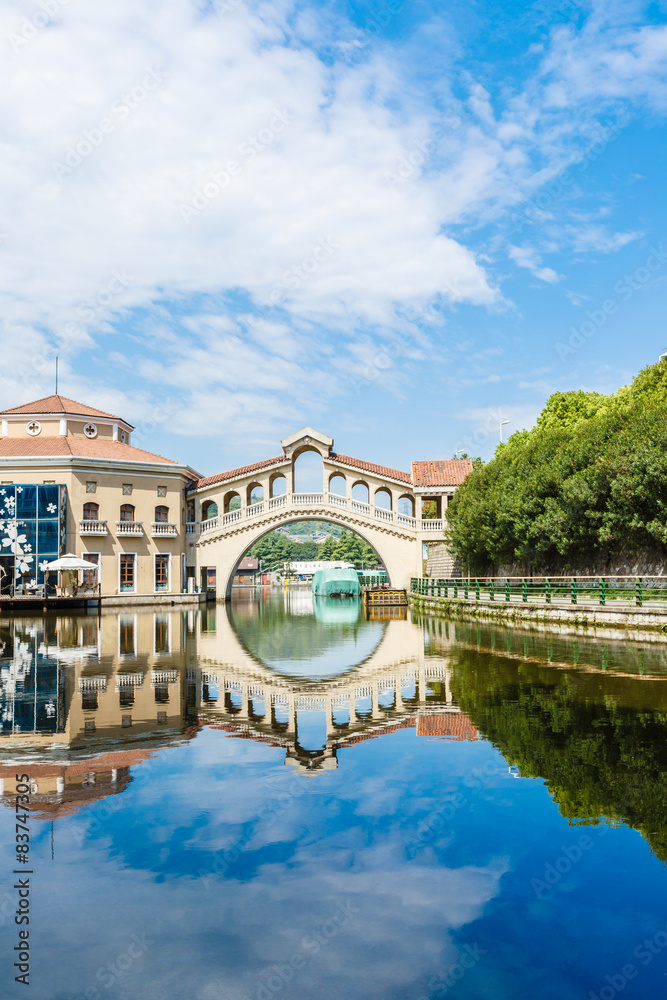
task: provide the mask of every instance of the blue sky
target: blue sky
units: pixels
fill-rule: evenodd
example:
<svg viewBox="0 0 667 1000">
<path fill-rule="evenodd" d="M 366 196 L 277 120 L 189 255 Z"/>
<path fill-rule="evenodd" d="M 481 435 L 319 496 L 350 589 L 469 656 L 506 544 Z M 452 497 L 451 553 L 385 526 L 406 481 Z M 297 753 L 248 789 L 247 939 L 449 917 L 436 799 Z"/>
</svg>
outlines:
<svg viewBox="0 0 667 1000">
<path fill-rule="evenodd" d="M 123 415 L 139 427 L 135 442 L 209 473 L 279 453 L 279 440 L 306 423 L 334 436 L 337 450 L 404 469 L 412 459 L 449 457 L 460 448 L 492 456 L 502 419 L 510 432 L 532 424 L 549 394 L 558 389 L 616 390 L 667 347 L 663 326 L 667 247 L 663 191 L 667 89 L 667 4 L 631 2 L 444 3 L 391 0 L 375 4 L 234 0 L 121 0 L 109 6 L 20 1 L 0 11 L 2 135 L 0 238 L 3 405 L 10 406 L 53 391 L 53 356 L 60 355 L 62 393 Z"/>
</svg>

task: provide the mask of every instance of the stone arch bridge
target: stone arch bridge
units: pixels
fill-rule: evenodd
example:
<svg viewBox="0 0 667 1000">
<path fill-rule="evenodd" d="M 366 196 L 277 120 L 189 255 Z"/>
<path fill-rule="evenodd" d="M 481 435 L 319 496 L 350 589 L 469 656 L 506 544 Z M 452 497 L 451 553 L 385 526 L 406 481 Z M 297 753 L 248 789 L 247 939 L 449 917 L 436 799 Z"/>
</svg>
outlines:
<svg viewBox="0 0 667 1000">
<path fill-rule="evenodd" d="M 411 576 L 421 575 L 423 542 L 442 541 L 448 499 L 472 469 L 469 460 L 413 462 L 410 474 L 334 452 L 332 438 L 308 427 L 280 441 L 284 452 L 279 456 L 194 481 L 188 492 L 187 565 L 196 567 L 197 579 L 204 568 L 215 568 L 218 597 L 230 597 L 235 570 L 242 557 L 262 536 L 279 527 L 301 520 L 325 520 L 355 532 L 374 548 L 385 567 L 392 587 L 407 589 Z M 307 451 L 321 455 L 323 474 L 321 490 L 304 494 L 295 490 L 295 462 Z M 422 516 L 425 500 L 428 504 L 428 517 Z"/>
</svg>

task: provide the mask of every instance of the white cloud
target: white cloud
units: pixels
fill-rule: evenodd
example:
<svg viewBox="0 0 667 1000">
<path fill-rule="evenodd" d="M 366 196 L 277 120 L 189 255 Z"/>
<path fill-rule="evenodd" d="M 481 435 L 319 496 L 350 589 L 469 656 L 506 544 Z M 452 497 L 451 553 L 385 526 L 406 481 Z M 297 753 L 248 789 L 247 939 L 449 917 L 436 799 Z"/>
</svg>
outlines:
<svg viewBox="0 0 667 1000">
<path fill-rule="evenodd" d="M 400 47 L 379 46 L 331 12 L 296 10 L 288 0 L 270 4 L 230 3 L 217 15 L 185 0 L 118 0 L 113 4 L 64 4 L 48 25 L 23 34 L 36 9 L 28 2 L 0 11 L 3 138 L 0 262 L 3 352 L 16 365 L 31 347 L 30 371 L 19 380 L 10 366 L 0 372 L 0 390 L 9 405 L 51 390 L 51 354 L 59 352 L 67 391 L 142 420 L 167 388 L 185 404 L 179 431 L 199 434 L 247 406 L 250 391 L 262 391 L 268 415 L 246 411 L 240 434 L 275 437 L 275 401 L 280 400 L 280 429 L 318 411 L 350 387 L 350 379 L 392 331 L 418 332 L 426 307 L 458 302 L 492 309 L 504 304 L 490 260 L 475 248 L 477 227 L 502 220 L 550 183 L 599 130 L 600 118 L 636 103 L 660 110 L 665 102 L 665 28 L 633 26 L 600 7 L 580 31 L 559 28 L 544 47 L 533 75 L 512 91 L 493 93 L 464 73 L 467 92 L 444 113 L 406 84 Z M 525 247 L 510 247 L 512 260 L 548 284 L 560 276 Z M 413 349 L 383 382 L 396 393 L 425 354 Z M 638 234 L 584 234 L 577 239 L 608 253 Z M 95 348 L 115 360 L 92 377 L 81 375 L 81 353 Z M 119 370 L 141 375 L 146 384 L 119 389 L 110 386 Z M 454 68 L 440 83 L 440 95 L 452 94 L 456 83 Z M 427 335 L 430 348 L 444 337 L 442 323 Z M 557 214 L 558 202 L 552 198 L 544 213 Z"/>
<path fill-rule="evenodd" d="M 548 283 L 556 283 L 559 279 L 559 275 L 551 268 L 541 266 L 541 258 L 535 249 L 527 247 L 509 246 L 508 253 L 511 259 L 520 267 L 529 270 L 538 278 Z"/>
</svg>

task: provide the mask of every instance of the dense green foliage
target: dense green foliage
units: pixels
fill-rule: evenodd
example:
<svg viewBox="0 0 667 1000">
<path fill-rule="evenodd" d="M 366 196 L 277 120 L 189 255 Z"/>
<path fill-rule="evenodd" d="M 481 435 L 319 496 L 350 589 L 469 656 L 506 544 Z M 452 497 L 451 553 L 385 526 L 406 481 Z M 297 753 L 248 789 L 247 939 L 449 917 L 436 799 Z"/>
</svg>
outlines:
<svg viewBox="0 0 667 1000">
<path fill-rule="evenodd" d="M 357 568 L 376 568 L 380 566 L 377 554 L 371 546 L 355 534 L 343 530 L 337 540 L 331 535 L 323 543 L 317 544 L 313 541 L 299 542 L 288 539 L 284 534 L 276 531 L 267 534 L 254 545 L 248 554 L 260 559 L 263 570 L 281 570 L 286 562 L 318 560 L 329 561 L 344 561 L 352 563 Z"/>
<path fill-rule="evenodd" d="M 632 383 L 610 397 L 581 391 L 551 395 L 533 430 L 515 433 L 488 464 L 472 472 L 450 503 L 448 540 L 461 566 L 479 574 L 504 564 L 531 564 L 534 569 L 574 568 L 613 557 L 622 552 L 633 555 L 649 550 L 667 553 L 667 361 L 645 368 Z"/>
</svg>

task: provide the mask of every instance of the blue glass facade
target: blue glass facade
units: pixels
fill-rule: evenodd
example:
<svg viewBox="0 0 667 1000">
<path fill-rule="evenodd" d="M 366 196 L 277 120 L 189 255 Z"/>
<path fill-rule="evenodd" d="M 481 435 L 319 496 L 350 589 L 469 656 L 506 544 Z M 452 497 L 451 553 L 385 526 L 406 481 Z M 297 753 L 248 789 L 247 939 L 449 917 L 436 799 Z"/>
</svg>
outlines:
<svg viewBox="0 0 667 1000">
<path fill-rule="evenodd" d="M 37 732 L 45 734 L 53 734 L 64 729 L 66 716 L 65 707 L 65 687 L 66 671 L 49 651 L 49 644 L 44 642 L 43 626 L 21 625 L 17 623 L 14 629 L 6 626 L 0 630 L 0 733 Z"/>
<path fill-rule="evenodd" d="M 0 487 L 0 591 L 4 594 L 11 593 L 17 589 L 43 584 L 45 565 L 66 551 L 66 486 L 57 484 L 13 484 Z M 49 593 L 56 584 L 56 574 L 50 573 Z"/>
</svg>

